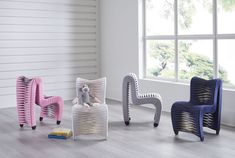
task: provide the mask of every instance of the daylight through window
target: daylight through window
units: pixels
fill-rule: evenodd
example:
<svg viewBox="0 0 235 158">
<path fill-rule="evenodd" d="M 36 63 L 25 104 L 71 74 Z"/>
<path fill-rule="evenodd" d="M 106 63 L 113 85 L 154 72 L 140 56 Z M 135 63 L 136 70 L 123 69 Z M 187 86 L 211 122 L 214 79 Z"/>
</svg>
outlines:
<svg viewBox="0 0 235 158">
<path fill-rule="evenodd" d="M 220 77 L 223 81 L 225 86 L 235 87 L 235 35 L 235 0 L 144 0 L 144 42 L 145 54 L 144 63 L 145 77 L 155 79 L 153 78 L 181 81 L 189 81 L 194 76 L 210 79 Z"/>
</svg>

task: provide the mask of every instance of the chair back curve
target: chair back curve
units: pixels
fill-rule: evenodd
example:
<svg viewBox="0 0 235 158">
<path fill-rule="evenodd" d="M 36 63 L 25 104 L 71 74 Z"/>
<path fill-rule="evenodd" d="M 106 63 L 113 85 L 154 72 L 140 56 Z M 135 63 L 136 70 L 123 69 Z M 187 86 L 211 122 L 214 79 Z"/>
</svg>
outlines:
<svg viewBox="0 0 235 158">
<path fill-rule="evenodd" d="M 123 111 L 124 121 L 126 125 L 129 125 L 130 120 L 129 111 L 129 107 L 130 102 L 128 101 L 132 101 L 133 104 L 138 105 L 148 104 L 152 104 L 154 105 L 156 109 L 154 119 L 154 127 L 156 127 L 158 126 L 161 114 L 162 106 L 161 96 L 159 94 L 155 93 L 150 93 L 140 94 L 139 91 L 138 79 L 136 75 L 133 73 L 129 73 L 123 78 L 122 89 L 122 97 Z"/>
<path fill-rule="evenodd" d="M 90 90 L 91 95 L 97 98 L 101 101 L 102 104 L 104 104 L 107 102 L 105 101 L 106 95 L 106 77 L 102 77 L 104 78 L 94 79 L 96 80 L 90 80 L 81 78 L 77 78 L 76 81 L 76 97 L 79 97 L 79 88 L 80 88 L 85 84 L 87 84 Z"/>
<path fill-rule="evenodd" d="M 64 103 L 62 98 L 58 96 L 49 96 L 47 97 L 43 95 L 43 92 L 42 79 L 39 77 L 28 78 L 24 76 L 21 76 L 17 78 L 16 92 L 17 102 L 17 106 L 19 121 L 20 127 L 23 127 L 24 124 L 27 124 L 33 128 L 31 129 L 36 129 L 35 109 L 34 105 L 36 104 L 41 107 L 40 117 L 40 121 L 42 121 L 44 117 L 53 118 L 57 120 L 57 125 L 59 125 L 61 121 L 63 108 Z"/>
<path fill-rule="evenodd" d="M 223 89 L 221 89 L 222 85 L 222 81 L 219 79 L 205 80 L 201 78 L 195 77 L 194 76 L 191 80 L 190 89 L 190 101 L 192 104 L 201 105 L 213 105 L 216 107 L 220 102 L 219 98 L 222 93 L 223 92 L 219 92 Z"/>
<path fill-rule="evenodd" d="M 204 136 L 203 127 L 207 127 L 216 131 L 217 136 L 220 131 L 220 127 L 222 100 L 222 79 L 213 79 L 207 80 L 197 77 L 192 77 L 190 85 L 190 101 L 177 101 L 172 105 L 171 110 L 171 114 L 173 129 L 177 136 L 179 131 L 192 133 L 199 137 L 201 141 L 204 141 Z"/>
<path fill-rule="evenodd" d="M 40 105 L 43 99 L 44 99 L 43 90 L 43 83 L 41 78 L 39 77 L 35 77 L 34 80 L 35 80 L 36 88 L 36 96 L 35 100 L 36 104 Z"/>
</svg>

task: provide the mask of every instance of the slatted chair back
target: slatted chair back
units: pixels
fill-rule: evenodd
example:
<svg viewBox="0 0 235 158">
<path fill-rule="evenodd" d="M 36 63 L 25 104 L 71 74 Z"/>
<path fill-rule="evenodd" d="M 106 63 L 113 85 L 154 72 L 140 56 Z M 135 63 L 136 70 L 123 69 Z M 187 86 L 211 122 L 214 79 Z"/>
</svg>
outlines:
<svg viewBox="0 0 235 158">
<path fill-rule="evenodd" d="M 79 99 L 79 95 L 80 91 L 79 89 L 85 84 L 88 85 L 88 86 L 90 90 L 90 94 L 94 97 L 98 98 L 100 100 L 101 104 L 106 104 L 105 97 L 106 99 L 106 78 L 102 78 L 94 80 L 89 80 L 81 78 L 77 78 L 76 83 L 76 94 Z"/>
<path fill-rule="evenodd" d="M 218 99 L 219 95 L 219 87 L 220 89 L 219 83 L 220 83 L 219 79 L 207 80 L 201 79 L 203 78 L 194 77 L 191 79 L 190 90 L 190 102 L 195 105 L 212 105 L 217 106 Z"/>
</svg>

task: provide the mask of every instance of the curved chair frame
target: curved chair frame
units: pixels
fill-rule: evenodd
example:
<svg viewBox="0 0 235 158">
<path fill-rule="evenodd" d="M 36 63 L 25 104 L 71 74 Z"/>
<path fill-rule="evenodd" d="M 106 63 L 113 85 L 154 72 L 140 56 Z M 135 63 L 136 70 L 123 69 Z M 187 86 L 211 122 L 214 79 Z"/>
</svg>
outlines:
<svg viewBox="0 0 235 158">
<path fill-rule="evenodd" d="M 161 97 L 159 94 L 155 93 L 140 94 L 139 92 L 139 88 L 137 76 L 133 73 L 129 73 L 131 74 L 126 75 L 123 80 L 122 90 L 123 90 L 122 98 L 123 106 L 123 113 L 124 121 L 126 125 L 129 125 L 130 121 L 129 106 L 129 96 L 130 98 L 129 90 L 131 87 L 131 96 L 133 104 L 137 105 L 148 104 L 153 104 L 155 107 L 154 123 L 154 127 L 157 127 L 159 124 L 162 108 L 162 104 Z"/>
<path fill-rule="evenodd" d="M 99 99 L 100 103 L 97 104 L 89 107 L 84 106 L 79 104 L 79 99 L 77 102 L 73 107 L 72 110 L 72 121 L 73 139 L 75 140 L 77 136 L 82 135 L 92 134 L 96 134 L 100 135 L 105 139 L 107 139 L 108 135 L 108 109 L 107 105 L 105 101 L 106 93 L 106 78 L 102 78 L 94 80 L 90 80 L 79 78 L 77 78 L 76 83 L 77 100 L 79 97 L 79 88 L 83 86 L 85 84 L 87 84 L 90 90 L 90 93 L 95 97 Z"/>
<path fill-rule="evenodd" d="M 199 137 L 202 142 L 204 139 L 203 127 L 207 127 L 216 130 L 216 134 L 219 134 L 220 128 L 221 113 L 222 93 L 222 82 L 220 79 L 206 80 L 196 77 L 192 77 L 190 85 L 190 102 L 180 101 L 176 102 L 172 105 L 171 112 L 172 123 L 174 132 L 177 136 L 179 131 L 187 132 L 192 133 Z"/>
<path fill-rule="evenodd" d="M 17 104 L 18 116 L 20 127 L 24 127 L 24 124 L 28 124 L 32 129 L 36 129 L 35 109 L 34 104 L 38 104 L 41 108 L 40 117 L 40 121 L 42 121 L 44 117 L 53 118 L 57 120 L 57 124 L 60 124 L 62 118 L 62 114 L 64 103 L 62 98 L 58 96 L 49 96 L 47 97 L 43 95 L 43 89 L 42 82 L 41 78 L 35 78 L 29 79 L 23 76 L 19 76 L 17 80 L 17 84 L 16 88 Z"/>
</svg>

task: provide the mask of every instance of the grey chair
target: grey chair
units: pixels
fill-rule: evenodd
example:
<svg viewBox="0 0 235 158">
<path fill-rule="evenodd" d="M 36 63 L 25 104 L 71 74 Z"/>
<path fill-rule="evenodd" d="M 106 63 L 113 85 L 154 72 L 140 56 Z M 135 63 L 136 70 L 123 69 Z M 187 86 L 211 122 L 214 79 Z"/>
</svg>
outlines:
<svg viewBox="0 0 235 158">
<path fill-rule="evenodd" d="M 129 109 L 129 92 L 131 92 L 131 96 L 133 104 L 136 105 L 148 104 L 152 104 L 154 105 L 156 109 L 154 119 L 154 127 L 157 127 L 159 124 L 162 108 L 162 104 L 161 97 L 160 95 L 156 93 L 152 93 L 140 94 L 139 91 L 138 80 L 135 74 L 133 73 L 129 73 L 131 74 L 126 75 L 123 80 L 123 85 L 122 89 L 123 93 L 122 95 L 123 111 L 124 121 L 127 126 L 128 126 L 130 122 Z M 131 91 L 128 90 L 131 88 Z"/>
</svg>

